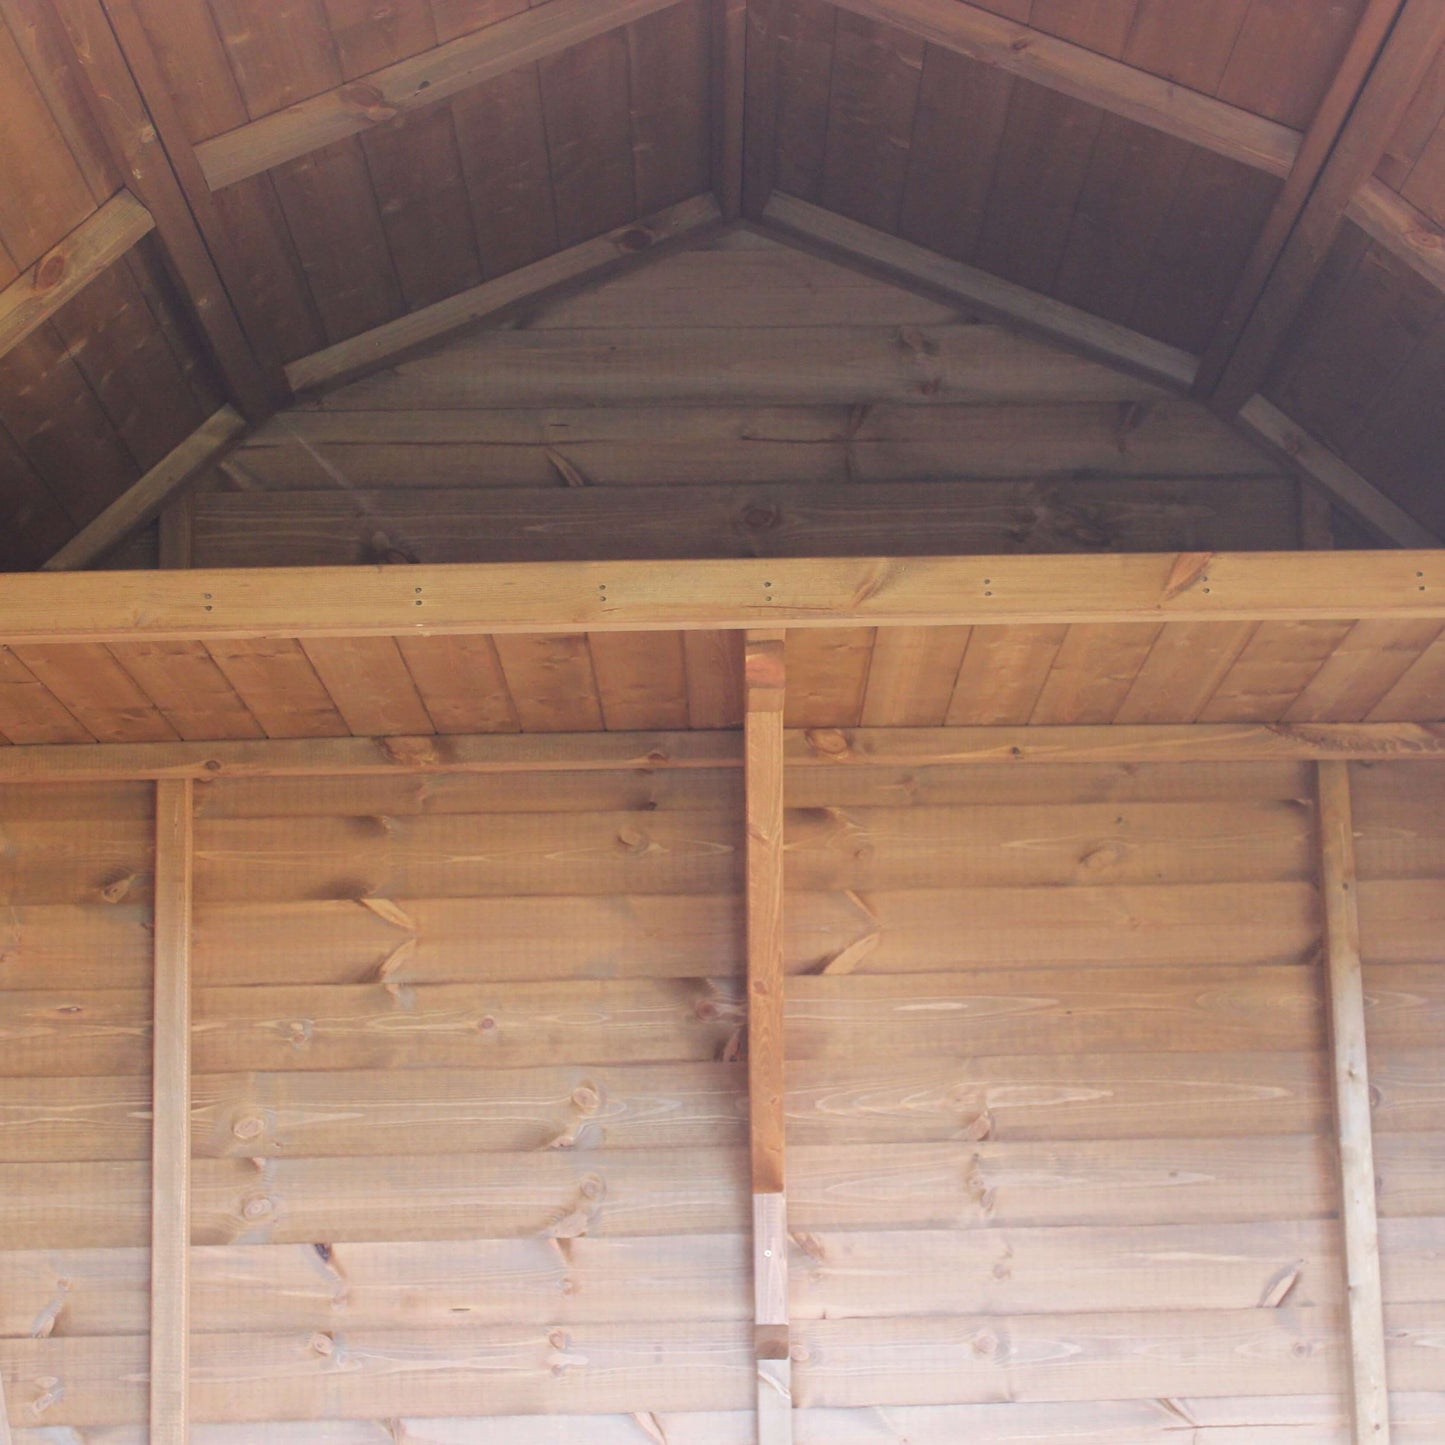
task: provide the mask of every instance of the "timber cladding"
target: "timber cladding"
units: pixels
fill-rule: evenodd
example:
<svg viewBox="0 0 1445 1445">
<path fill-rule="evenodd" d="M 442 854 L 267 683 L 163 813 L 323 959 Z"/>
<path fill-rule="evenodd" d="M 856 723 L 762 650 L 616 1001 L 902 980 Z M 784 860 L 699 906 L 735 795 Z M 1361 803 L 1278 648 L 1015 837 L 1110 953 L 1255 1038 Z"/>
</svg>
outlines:
<svg viewBox="0 0 1445 1445">
<path fill-rule="evenodd" d="M 193 785 L 190 1413 L 199 1445 L 259 1442 L 746 1445 L 755 1438 L 744 975 L 743 782 L 737 768 L 227 779 Z M 783 858 L 789 1303 L 795 1436 L 803 1442 L 1159 1441 L 1192 1426 L 1199 1440 L 1347 1441 L 1350 1380 L 1312 765 L 1283 762 L 788 768 Z M 150 1298 L 152 913 L 156 813 L 150 784 L 7 785 L 0 796 L 0 1370 L 18 1443 L 144 1439 Z M 1439 1440 L 1445 1371 L 1432 1344 L 1445 1311 L 1441 923 L 1445 916 L 1445 766 L 1416 761 L 1351 766 L 1387 1346 L 1398 1441 Z"/>
</svg>

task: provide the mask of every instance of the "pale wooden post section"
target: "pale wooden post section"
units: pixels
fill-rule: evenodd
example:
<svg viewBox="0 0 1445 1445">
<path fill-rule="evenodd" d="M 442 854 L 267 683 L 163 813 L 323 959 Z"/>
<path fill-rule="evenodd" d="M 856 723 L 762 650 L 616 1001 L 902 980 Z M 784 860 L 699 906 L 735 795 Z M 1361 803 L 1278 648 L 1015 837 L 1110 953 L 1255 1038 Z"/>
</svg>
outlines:
<svg viewBox="0 0 1445 1445">
<path fill-rule="evenodd" d="M 12 1436 L 8 1416 L 3 1376 L 0 1374 L 0 1445 L 12 1445 Z"/>
<path fill-rule="evenodd" d="M 1325 945 L 1333 1077 L 1340 1163 L 1355 1443 L 1359 1445 L 1389 1445 L 1390 1431 L 1376 1197 L 1352 815 L 1348 763 L 1328 759 L 1317 764 L 1321 875 L 1325 914 Z"/>
<path fill-rule="evenodd" d="M 759 1445 L 789 1445 L 792 1440 L 791 1366 L 788 1315 L 788 1240 L 785 1187 L 783 903 L 783 708 L 785 681 L 782 632 L 748 632 L 745 656 L 746 707 L 745 722 L 746 883 L 748 990 L 748 1060 L 754 1235 L 755 1332 L 758 1383 Z"/>
<path fill-rule="evenodd" d="M 190 970 L 193 853 L 193 782 L 185 780 L 158 782 L 156 804 L 152 1236 L 151 1277 L 150 1445 L 186 1445 L 189 1435 L 190 1038 L 191 1029 Z"/>
</svg>

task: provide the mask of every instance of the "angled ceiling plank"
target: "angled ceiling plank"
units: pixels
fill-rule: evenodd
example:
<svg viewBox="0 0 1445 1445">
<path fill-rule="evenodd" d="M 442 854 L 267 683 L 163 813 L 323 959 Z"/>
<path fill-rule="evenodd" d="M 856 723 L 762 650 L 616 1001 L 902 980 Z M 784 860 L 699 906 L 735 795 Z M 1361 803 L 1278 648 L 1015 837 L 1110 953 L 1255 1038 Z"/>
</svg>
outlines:
<svg viewBox="0 0 1445 1445">
<path fill-rule="evenodd" d="M 712 187 L 724 220 L 736 220 L 742 213 L 744 165 L 744 126 L 748 9 L 747 0 L 713 0 L 711 81 L 712 87 Z"/>
<path fill-rule="evenodd" d="M 0 594 L 0 644 L 283 637 L 298 638 L 733 629 L 770 625 L 804 628 L 1071 622 L 1445 619 L 1445 554 L 1427 550 L 1298 553 L 1200 552 L 1151 554 L 732 559 L 689 561 L 558 562 L 127 572 L 13 574 Z"/>
<path fill-rule="evenodd" d="M 1306 299 L 1345 218 L 1351 200 L 1372 175 L 1385 148 L 1445 40 L 1445 6 L 1438 0 L 1407 0 L 1343 128 L 1243 330 L 1208 394 L 1211 405 L 1225 415 L 1237 412 L 1260 387 L 1280 345 Z"/>
<path fill-rule="evenodd" d="M 19 344 L 150 231 L 156 223 L 148 210 L 127 191 L 121 191 L 0 292 L 0 356 Z"/>
<path fill-rule="evenodd" d="M 123 52 L 99 0 L 56 0 L 53 23 L 63 24 L 87 80 L 94 117 L 130 187 L 151 212 L 163 248 L 209 344 L 231 401 L 251 420 L 263 419 L 287 398 L 278 360 L 267 365 L 252 347 L 258 328 L 245 326 L 237 297 L 245 294 L 222 280 L 230 250 L 214 209 L 194 214 L 177 169 L 193 158 L 156 67 L 149 77 L 142 62 L 133 75 L 131 57 Z M 116 12 L 125 13 L 124 0 L 115 0 Z M 137 75 L 146 83 L 144 96 Z"/>
<path fill-rule="evenodd" d="M 1372 178 L 1353 196 L 1347 211 L 1348 218 L 1360 227 L 1370 238 L 1438 288 L 1445 290 L 1445 232 L 1423 213 L 1379 180 Z"/>
<path fill-rule="evenodd" d="M 548 3 L 383 68 L 202 143 L 196 150 L 206 181 L 214 191 L 416 109 L 429 106 L 513 70 L 575 46 L 676 4 L 680 0 L 554 0 Z"/>
<path fill-rule="evenodd" d="M 1297 131 L 1109 57 L 1001 17 L 961 0 L 834 0 L 840 8 L 898 28 L 928 42 L 1252 166 L 1280 176 L 1288 175 L 1301 143 Z"/>
<path fill-rule="evenodd" d="M 222 407 L 43 564 L 47 571 L 75 570 L 88 567 L 157 514 L 165 503 L 231 445 L 245 429 L 245 420 L 233 407 Z"/>
<path fill-rule="evenodd" d="M 785 242 L 816 248 L 829 257 L 851 263 L 890 280 L 1021 325 L 1041 335 L 1125 367 L 1176 390 L 1188 388 L 1195 375 L 1196 360 L 1191 355 L 1099 317 L 793 197 L 777 193 L 768 202 L 761 216 L 766 229 Z"/>
<path fill-rule="evenodd" d="M 1194 390 L 1205 397 L 1214 391 L 1305 206 L 1314 189 L 1402 7 L 1404 0 L 1372 0 L 1359 23 L 1348 51 L 1304 137 L 1303 144 L 1205 352 Z"/>
<path fill-rule="evenodd" d="M 1382 537 L 1400 546 L 1433 548 L 1445 545 L 1438 536 L 1414 519 L 1374 485 L 1316 440 L 1261 395 L 1251 397 L 1233 421 L 1252 439 L 1268 448 L 1299 474 L 1317 485 L 1345 510 Z"/>
<path fill-rule="evenodd" d="M 288 382 L 297 393 L 386 363 L 419 345 L 523 302 L 530 302 L 560 286 L 600 277 L 617 267 L 657 253 L 666 243 L 694 235 L 721 220 L 717 204 L 711 194 L 694 198 L 458 294 L 294 362 L 287 369 Z"/>
</svg>

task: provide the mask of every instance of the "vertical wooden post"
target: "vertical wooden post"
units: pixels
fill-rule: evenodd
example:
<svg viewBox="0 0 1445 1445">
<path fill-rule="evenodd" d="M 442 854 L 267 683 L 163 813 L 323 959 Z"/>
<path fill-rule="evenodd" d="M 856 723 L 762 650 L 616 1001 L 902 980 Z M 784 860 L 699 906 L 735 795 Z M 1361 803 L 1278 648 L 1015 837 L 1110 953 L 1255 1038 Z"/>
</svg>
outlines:
<svg viewBox="0 0 1445 1445">
<path fill-rule="evenodd" d="M 1340 1166 L 1355 1445 L 1388 1445 L 1390 1434 L 1378 1228 L 1350 784 L 1347 762 L 1330 760 L 1318 763 L 1318 806 L 1331 1055 Z"/>
<path fill-rule="evenodd" d="M 193 853 L 193 784 L 189 779 L 158 782 L 156 804 L 153 1131 L 150 1400 L 150 1445 L 185 1445 L 188 1440 L 190 1184 L 190 965 Z"/>
<path fill-rule="evenodd" d="M 783 711 L 785 676 L 782 632 L 749 632 L 745 652 L 745 759 L 748 1073 L 754 1233 L 755 1330 L 758 1383 L 759 1445 L 789 1445 L 792 1440 L 791 1362 L 788 1311 L 788 1239 L 785 1184 L 783 902 Z"/>
<path fill-rule="evenodd" d="M 0 1373 L 0 1445 L 12 1445 L 12 1436 L 9 1421 L 4 1384 L 3 1373 Z"/>
<path fill-rule="evenodd" d="M 713 189 L 725 221 L 735 220 L 741 215 L 744 156 L 744 97 L 747 0 L 714 0 L 712 80 L 713 94 Z"/>
</svg>

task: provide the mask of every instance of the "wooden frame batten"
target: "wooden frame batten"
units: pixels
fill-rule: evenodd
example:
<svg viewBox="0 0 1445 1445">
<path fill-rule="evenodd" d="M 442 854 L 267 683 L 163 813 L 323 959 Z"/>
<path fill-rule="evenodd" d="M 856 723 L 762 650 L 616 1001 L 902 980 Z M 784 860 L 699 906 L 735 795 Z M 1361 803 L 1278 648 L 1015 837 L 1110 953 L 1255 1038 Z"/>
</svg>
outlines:
<svg viewBox="0 0 1445 1445">
<path fill-rule="evenodd" d="M 194 858 L 193 838 L 194 784 L 188 780 L 165 780 L 156 785 L 155 930 L 150 1379 L 150 1445 L 186 1445 L 189 1440 L 189 1304 L 191 1117 L 191 923 Z"/>
</svg>

